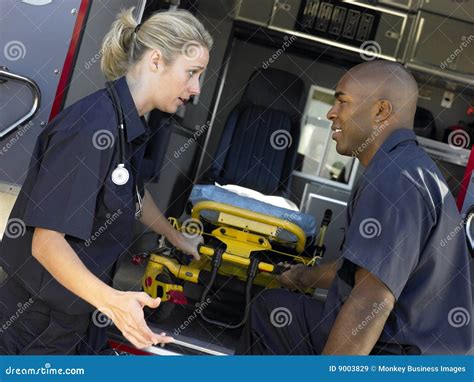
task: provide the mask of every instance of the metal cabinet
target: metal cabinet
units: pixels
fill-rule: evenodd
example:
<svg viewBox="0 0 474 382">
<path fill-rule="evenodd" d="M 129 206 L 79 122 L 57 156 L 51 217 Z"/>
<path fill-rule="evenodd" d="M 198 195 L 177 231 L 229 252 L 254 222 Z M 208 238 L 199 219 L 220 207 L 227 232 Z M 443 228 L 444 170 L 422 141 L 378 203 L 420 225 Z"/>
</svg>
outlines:
<svg viewBox="0 0 474 382">
<path fill-rule="evenodd" d="M 367 53 L 367 49 L 375 55 L 385 59 L 394 60 L 404 56 L 407 32 L 411 20 L 406 12 L 399 11 L 383 7 L 374 6 L 361 1 L 333 2 L 325 0 L 276 0 L 269 28 L 284 31 L 291 31 L 300 36 L 325 44 L 361 53 Z M 353 24 L 354 28 L 348 28 Z M 353 29 L 353 34 L 349 31 Z"/>
<path fill-rule="evenodd" d="M 251 22 L 258 25 L 267 26 L 271 17 L 273 11 L 275 0 L 240 0 L 238 6 L 236 14 L 236 18 L 239 20 Z"/>
<path fill-rule="evenodd" d="M 419 5 L 419 0 L 377 0 L 377 4 L 408 11 L 415 11 L 418 9 Z M 372 3 L 374 2 L 370 0 L 366 0 L 367 3 Z"/>
<path fill-rule="evenodd" d="M 431 13 L 420 11 L 416 17 L 415 32 L 410 47 L 407 59 L 408 64 L 415 65 L 420 69 L 432 69 L 439 75 L 448 77 L 458 75 L 462 81 L 463 76 L 468 76 L 474 74 L 474 42 L 473 27 L 472 23 L 465 22 Z"/>
<path fill-rule="evenodd" d="M 425 11 L 439 14 L 450 18 L 454 18 L 468 22 L 474 22 L 474 4 L 472 0 L 455 0 L 457 1 L 449 0 L 420 0 L 420 8 Z M 473 29 L 471 25 L 471 30 Z"/>
</svg>

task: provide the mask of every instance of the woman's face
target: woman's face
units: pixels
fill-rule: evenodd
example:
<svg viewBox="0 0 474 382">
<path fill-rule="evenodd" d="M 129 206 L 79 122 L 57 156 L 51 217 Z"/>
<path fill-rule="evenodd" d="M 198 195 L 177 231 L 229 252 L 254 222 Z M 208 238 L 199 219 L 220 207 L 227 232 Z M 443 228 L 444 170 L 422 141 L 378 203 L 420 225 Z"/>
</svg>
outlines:
<svg viewBox="0 0 474 382">
<path fill-rule="evenodd" d="M 209 53 L 207 49 L 197 45 L 191 46 L 190 44 L 189 49 L 184 48 L 182 53 L 171 64 L 165 64 L 162 59 L 158 64 L 157 75 L 157 89 L 153 93 L 154 104 L 155 108 L 167 113 L 175 113 L 179 107 L 186 103 L 191 96 L 199 95 L 200 91 L 199 77 L 207 67 L 209 59 Z"/>
</svg>

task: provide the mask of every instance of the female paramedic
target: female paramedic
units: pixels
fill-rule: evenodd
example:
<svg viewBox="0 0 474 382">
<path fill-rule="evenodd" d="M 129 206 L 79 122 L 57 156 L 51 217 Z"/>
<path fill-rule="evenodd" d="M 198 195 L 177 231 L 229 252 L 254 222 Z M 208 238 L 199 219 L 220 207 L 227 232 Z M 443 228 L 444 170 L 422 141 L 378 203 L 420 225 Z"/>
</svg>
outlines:
<svg viewBox="0 0 474 382">
<path fill-rule="evenodd" d="M 140 176 L 140 169 L 147 140 L 154 132 L 146 125 L 143 115 L 155 108 L 172 114 L 192 96 L 200 93 L 199 77 L 208 64 L 212 38 L 197 19 L 187 11 L 173 11 L 155 14 L 141 24 L 137 23 L 130 8 L 120 14 L 103 41 L 101 68 L 108 81 L 105 88 L 83 99 L 62 111 L 39 136 L 32 157 L 26 179 L 10 216 L 0 248 L 0 264 L 9 276 L 0 289 L 0 354 L 97 354 L 102 351 L 105 339 L 98 313 L 106 315 L 132 344 L 139 348 L 172 341 L 165 333 L 153 333 L 145 322 L 143 307 L 158 307 L 160 301 L 142 292 L 121 292 L 110 287 L 116 261 L 133 242 L 133 223 L 136 218 L 157 233 L 165 235 L 170 242 L 185 253 L 198 257 L 197 247 L 202 238 L 189 239 L 173 229 L 161 213 L 146 190 Z"/>
</svg>

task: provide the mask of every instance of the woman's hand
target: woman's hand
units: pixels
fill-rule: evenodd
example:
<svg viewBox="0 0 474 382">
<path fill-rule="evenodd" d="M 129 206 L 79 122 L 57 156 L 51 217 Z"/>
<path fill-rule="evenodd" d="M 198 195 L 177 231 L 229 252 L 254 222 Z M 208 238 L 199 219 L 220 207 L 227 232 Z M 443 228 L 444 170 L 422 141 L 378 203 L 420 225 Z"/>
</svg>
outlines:
<svg viewBox="0 0 474 382">
<path fill-rule="evenodd" d="M 181 233 L 180 232 L 178 238 L 173 245 L 179 250 L 188 255 L 193 256 L 195 260 L 199 260 L 200 256 L 198 250 L 199 244 L 203 244 L 203 237 L 200 235 L 193 236 L 187 235 L 187 236 Z"/>
<path fill-rule="evenodd" d="M 143 309 L 146 305 L 151 308 L 157 308 L 161 302 L 160 298 L 154 299 L 144 292 L 123 292 L 115 290 L 106 302 L 103 307 L 98 307 L 98 310 L 108 316 L 114 323 L 117 328 L 121 331 L 125 338 L 137 348 L 142 349 L 150 346 L 153 344 L 164 344 L 173 342 L 173 338 L 165 335 L 165 333 L 157 334 L 151 331 L 145 321 Z"/>
</svg>

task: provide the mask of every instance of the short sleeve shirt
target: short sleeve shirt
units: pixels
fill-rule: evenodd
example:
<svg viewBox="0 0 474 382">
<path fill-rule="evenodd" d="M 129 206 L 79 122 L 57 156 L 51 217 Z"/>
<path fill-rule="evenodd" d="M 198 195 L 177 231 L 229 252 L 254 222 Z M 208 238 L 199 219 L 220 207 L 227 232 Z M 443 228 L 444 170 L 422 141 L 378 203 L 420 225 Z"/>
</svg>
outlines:
<svg viewBox="0 0 474 382">
<path fill-rule="evenodd" d="M 364 268 L 375 276 L 388 287 L 396 299 L 395 306 L 387 321 L 379 340 L 381 343 L 416 346 L 424 354 L 464 354 L 471 349 L 473 341 L 471 281 L 469 270 L 469 257 L 462 219 L 451 194 L 438 168 L 429 156 L 418 146 L 415 135 L 411 130 L 401 129 L 392 133 L 370 162 L 348 205 L 346 234 L 342 252 L 343 263 L 328 293 L 325 311 L 324 333 L 326 338 L 343 304 L 354 286 L 354 276 L 358 267 Z M 367 312 L 367 318 L 353 329 L 353 334 L 363 330 L 365 325 L 383 308 L 384 301 L 373 301 L 373 311 Z"/>
<path fill-rule="evenodd" d="M 126 126 L 125 165 L 131 176 L 125 185 L 115 185 L 111 179 L 112 172 L 119 162 L 117 121 L 111 100 L 105 90 L 101 90 L 81 100 L 62 111 L 45 129 L 39 136 L 34 149 L 26 178 L 9 218 L 0 248 L 0 264 L 10 276 L 18 279 L 30 292 L 51 305 L 52 309 L 64 311 L 71 314 L 80 314 L 91 311 L 93 307 L 60 285 L 31 254 L 31 245 L 34 228 L 39 227 L 64 233 L 67 241 L 88 269 L 105 282 L 110 284 L 115 261 L 132 244 L 136 196 L 136 186 L 144 195 L 144 188 L 140 171 L 149 131 L 144 119 L 139 117 L 125 78 L 123 77 L 114 83 L 124 112 Z"/>
</svg>

